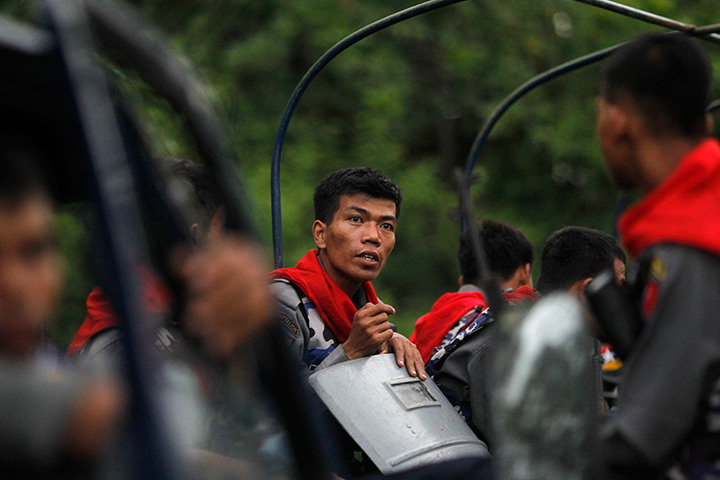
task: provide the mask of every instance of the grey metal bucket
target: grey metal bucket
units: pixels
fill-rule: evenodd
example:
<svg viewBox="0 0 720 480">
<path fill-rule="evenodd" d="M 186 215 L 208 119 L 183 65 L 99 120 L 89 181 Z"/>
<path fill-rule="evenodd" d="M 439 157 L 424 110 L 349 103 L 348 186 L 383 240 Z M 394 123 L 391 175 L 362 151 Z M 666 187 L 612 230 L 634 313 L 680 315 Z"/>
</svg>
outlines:
<svg viewBox="0 0 720 480">
<path fill-rule="evenodd" d="M 383 474 L 402 471 L 427 464 L 455 459 L 472 457 L 481 458 L 489 456 L 486 445 L 478 439 L 431 379 L 423 381 L 408 375 L 406 368 L 397 367 L 394 354 L 383 354 L 345 362 L 318 371 L 309 377 L 309 382 L 332 413 Z"/>
</svg>

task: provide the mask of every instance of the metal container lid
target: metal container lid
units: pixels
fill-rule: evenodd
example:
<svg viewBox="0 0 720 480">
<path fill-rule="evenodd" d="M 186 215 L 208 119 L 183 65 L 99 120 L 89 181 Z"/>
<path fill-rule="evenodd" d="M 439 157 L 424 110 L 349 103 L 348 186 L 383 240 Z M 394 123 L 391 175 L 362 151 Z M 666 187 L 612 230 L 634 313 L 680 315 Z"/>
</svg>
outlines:
<svg viewBox="0 0 720 480">
<path fill-rule="evenodd" d="M 345 362 L 318 371 L 309 377 L 309 382 L 332 413 L 383 474 L 387 474 L 406 470 L 427 464 L 456 459 L 472 457 L 481 458 L 489 456 L 486 445 L 480 441 L 431 379 L 423 381 L 409 375 L 404 367 L 397 366 L 394 354 L 382 354 Z"/>
</svg>

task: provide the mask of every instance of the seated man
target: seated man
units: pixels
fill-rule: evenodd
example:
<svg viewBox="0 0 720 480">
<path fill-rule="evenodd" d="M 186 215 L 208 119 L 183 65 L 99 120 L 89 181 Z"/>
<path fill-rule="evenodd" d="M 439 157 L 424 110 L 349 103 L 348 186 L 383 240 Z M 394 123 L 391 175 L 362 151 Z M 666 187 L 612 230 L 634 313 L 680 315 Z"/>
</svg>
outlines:
<svg viewBox="0 0 720 480">
<path fill-rule="evenodd" d="M 314 194 L 315 220 L 312 227 L 313 237 L 317 248 L 311 250 L 298 262 L 296 267 L 279 269 L 272 272 L 273 288 L 279 303 L 279 316 L 290 344 L 292 355 L 310 370 L 322 368 L 344 361 L 394 350 L 398 366 L 405 366 L 410 374 L 425 380 L 425 369 L 418 349 L 403 336 L 395 332 L 388 318 L 396 312 L 393 307 L 379 301 L 371 282 L 382 270 L 395 244 L 395 234 L 402 198 L 399 188 L 385 175 L 366 167 L 344 169 L 331 173 L 317 186 Z"/>
<path fill-rule="evenodd" d="M 493 317 L 482 292 L 475 284 L 480 278 L 480 273 L 471 249 L 471 243 L 466 233 L 461 236 L 459 258 L 462 275 L 460 279 L 461 287 L 458 292 L 446 294 L 438 300 L 432 311 L 418 320 L 413 338 L 435 338 L 429 342 L 425 340 L 424 345 L 436 344 L 427 353 L 431 355 L 426 368 L 440 388 L 480 439 L 488 443 L 487 420 L 482 414 L 486 409 L 475 405 L 481 401 L 476 397 L 482 390 L 476 387 L 482 382 L 481 375 L 473 372 L 469 367 L 477 352 L 484 347 L 491 338 Z M 484 221 L 479 232 L 492 274 L 501 280 L 501 287 L 505 292 L 505 299 L 511 302 L 518 302 L 524 299 L 536 299 L 536 294 L 532 288 L 531 265 L 533 258 L 532 246 L 527 238 L 518 230 L 508 225 L 493 221 Z M 427 333 L 433 328 L 432 319 L 445 324 L 433 337 Z M 447 300 L 454 301 L 442 310 L 437 310 L 438 305 Z"/>
<path fill-rule="evenodd" d="M 0 464 L 5 472 L 22 472 L 25 478 L 53 476 L 63 472 L 69 476 L 85 474 L 104 452 L 121 417 L 124 395 L 121 386 L 107 379 L 87 375 L 58 363 L 57 358 L 43 354 L 43 336 L 46 324 L 56 308 L 63 282 L 63 269 L 53 232 L 53 203 L 42 179 L 37 161 L 44 153 L 37 149 L 31 139 L 7 126 L 0 128 L 0 137 L 3 147 L 0 153 L 0 407 Z"/>
<path fill-rule="evenodd" d="M 486 308 L 484 295 L 476 284 L 480 274 L 472 255 L 471 245 L 465 232 L 460 238 L 459 261 L 461 273 L 459 280 L 460 287 L 458 291 L 445 294 L 434 304 L 430 312 L 417 320 L 410 341 L 416 344 L 423 358 L 424 363 L 428 362 L 435 348 L 450 343 L 458 333 L 465 329 L 475 317 L 483 313 Z M 532 295 L 532 283 L 531 266 L 533 259 L 533 247 L 527 238 L 518 230 L 509 225 L 491 220 L 485 220 L 482 224 L 479 233 L 491 273 L 500 281 L 501 290 L 506 293 L 514 292 L 521 287 L 528 287 L 520 292 Z"/>
<path fill-rule="evenodd" d="M 556 291 L 566 291 L 581 296 L 590 282 L 603 271 L 610 270 L 615 272 L 616 283 L 622 284 L 625 279 L 625 268 L 626 256 L 619 243 L 613 236 L 601 231 L 584 227 L 570 226 L 556 231 L 546 240 L 541 257 L 541 270 L 537 285 L 538 292 L 544 296 Z"/>
<path fill-rule="evenodd" d="M 175 182 L 174 187 L 184 189 L 191 200 L 188 205 L 191 237 L 197 246 L 208 241 L 219 242 L 221 238 L 223 211 L 219 194 L 211 175 L 204 166 L 186 159 L 170 158 L 163 161 L 163 166 L 167 169 L 168 183 Z M 111 364 L 120 358 L 124 348 L 123 334 L 110 302 L 105 296 L 101 287 L 96 287 L 89 294 L 86 303 L 88 313 L 69 346 L 67 352 L 69 356 L 75 356 L 98 363 Z M 171 291 L 147 270 L 142 270 L 145 283 L 143 294 L 146 309 L 156 314 L 170 314 Z M 160 351 L 172 350 L 176 340 L 171 332 L 164 328 L 158 332 L 155 344 Z M 192 323 L 188 323 L 186 327 L 192 327 Z"/>
<path fill-rule="evenodd" d="M 542 252 L 540 276 L 538 280 L 538 290 L 543 296 L 558 291 L 566 291 L 585 301 L 585 289 L 594 278 L 604 271 L 613 271 L 617 285 L 625 282 L 625 270 L 626 256 L 617 239 L 602 231 L 583 227 L 569 226 L 556 231 L 547 239 Z M 612 406 L 615 386 L 622 361 L 616 357 L 610 344 L 601 344 L 594 343 L 593 366 L 597 379 L 597 396 L 604 410 Z M 594 334 L 598 333 L 597 326 L 591 322 L 591 329 Z"/>
</svg>

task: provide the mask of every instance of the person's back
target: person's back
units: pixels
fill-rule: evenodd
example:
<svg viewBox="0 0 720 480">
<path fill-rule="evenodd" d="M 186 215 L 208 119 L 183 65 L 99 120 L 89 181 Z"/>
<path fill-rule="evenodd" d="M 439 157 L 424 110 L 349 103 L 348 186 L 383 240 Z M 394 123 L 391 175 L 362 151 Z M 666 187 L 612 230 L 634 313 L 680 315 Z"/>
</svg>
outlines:
<svg viewBox="0 0 720 480">
<path fill-rule="evenodd" d="M 717 320 L 720 301 L 720 243 L 720 144 L 707 136 L 711 122 L 706 113 L 712 71 L 706 55 L 690 37 L 679 35 L 645 35 L 625 45 L 610 57 L 603 73 L 598 118 L 599 139 L 608 169 L 620 188 L 638 190 L 645 196 L 620 217 L 619 232 L 630 255 L 637 260 L 630 280 L 639 295 L 634 300 L 645 326 L 627 360 L 618 391 L 617 407 L 608 416 L 601 439 L 606 465 L 614 474 L 636 478 L 717 478 L 720 474 L 720 369 L 720 324 Z"/>
<path fill-rule="evenodd" d="M 467 231 L 460 237 L 459 260 L 461 274 L 459 291 L 444 294 L 435 304 L 430 312 L 418 319 L 411 340 L 416 342 L 426 361 L 428 371 L 443 392 L 480 439 L 487 443 L 489 439 L 485 379 L 483 374 L 484 352 L 491 342 L 494 319 L 479 285 L 480 273 L 472 252 L 471 240 Z M 508 300 L 519 301 L 525 298 L 533 299 L 535 294 L 532 288 L 531 266 L 533 259 L 532 245 L 518 229 L 500 222 L 485 220 L 479 232 L 480 240 L 485 251 L 491 273 L 497 278 Z"/>
<path fill-rule="evenodd" d="M 434 349 L 448 344 L 480 315 L 484 313 L 487 307 L 484 295 L 478 285 L 480 273 L 473 256 L 472 243 L 466 230 L 460 237 L 458 256 L 461 274 L 459 281 L 460 287 L 458 291 L 445 294 L 434 304 L 430 312 L 417 320 L 410 340 L 416 344 L 425 362 L 429 361 Z M 533 248 L 528 239 L 517 229 L 507 224 L 491 220 L 485 220 L 479 230 L 479 238 L 486 256 L 491 274 L 497 279 L 503 292 L 507 293 L 516 291 L 521 287 L 532 287 L 531 265 L 533 260 Z M 525 292 L 532 295 L 529 288 Z"/>
</svg>

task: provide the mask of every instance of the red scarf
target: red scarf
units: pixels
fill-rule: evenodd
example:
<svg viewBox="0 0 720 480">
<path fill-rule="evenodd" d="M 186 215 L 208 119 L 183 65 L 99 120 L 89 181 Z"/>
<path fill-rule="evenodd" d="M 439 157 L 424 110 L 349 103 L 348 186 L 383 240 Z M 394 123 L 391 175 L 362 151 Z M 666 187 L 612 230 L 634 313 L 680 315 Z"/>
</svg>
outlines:
<svg viewBox="0 0 720 480">
<path fill-rule="evenodd" d="M 343 343 L 347 340 L 355 314 L 358 310 L 348 296 L 327 273 L 319 262 L 317 249 L 312 249 L 303 258 L 298 261 L 296 267 L 278 269 L 270 273 L 272 278 L 280 278 L 289 280 L 303 292 L 314 304 L 324 322 L 330 329 L 338 340 Z M 378 305 L 379 301 L 371 283 L 367 281 L 362 283 L 368 301 Z"/>
<path fill-rule="evenodd" d="M 455 323 L 464 315 L 477 306 L 483 309 L 486 305 L 483 293 L 476 292 L 450 292 L 441 296 L 432 307 L 430 312 L 420 317 L 416 322 L 414 331 L 410 338 L 411 342 L 415 343 L 423 358 L 423 362 L 427 363 L 435 348 L 440 345 L 445 336 Z"/>
<path fill-rule="evenodd" d="M 69 357 L 79 352 L 92 336 L 102 331 L 119 325 L 110 301 L 105 297 L 101 288 L 97 287 L 91 291 L 86 301 L 87 315 L 75 335 L 66 352 Z M 142 270 L 140 272 L 143 278 L 143 299 L 145 308 L 150 312 L 158 314 L 164 314 L 168 312 L 171 299 L 170 291 L 149 272 Z"/>
<path fill-rule="evenodd" d="M 416 322 L 414 331 L 410 338 L 411 342 L 415 343 L 422 356 L 424 363 L 427 363 L 435 348 L 440 345 L 450 329 L 467 313 L 473 308 L 478 307 L 482 310 L 487 306 L 482 292 L 455 292 L 447 293 L 440 297 L 428 313 L 419 318 Z M 506 301 L 517 302 L 527 299 L 535 301 L 538 297 L 536 291 L 529 286 L 521 286 L 514 292 L 507 292 L 503 294 Z"/>
<path fill-rule="evenodd" d="M 515 303 L 520 302 L 524 300 L 528 300 L 533 301 L 538 299 L 539 297 L 536 290 L 526 285 L 518 287 L 515 291 L 505 292 L 503 295 L 506 301 Z"/>
<path fill-rule="evenodd" d="M 672 243 L 688 245 L 720 255 L 720 146 L 716 139 L 707 139 L 682 158 L 675 170 L 658 186 L 622 216 L 619 222 L 619 229 L 624 243 L 632 256 L 636 257 L 650 246 L 662 243 Z"/>
</svg>

